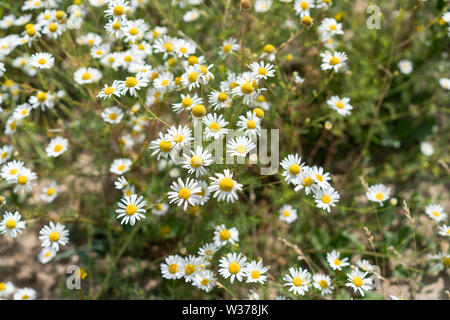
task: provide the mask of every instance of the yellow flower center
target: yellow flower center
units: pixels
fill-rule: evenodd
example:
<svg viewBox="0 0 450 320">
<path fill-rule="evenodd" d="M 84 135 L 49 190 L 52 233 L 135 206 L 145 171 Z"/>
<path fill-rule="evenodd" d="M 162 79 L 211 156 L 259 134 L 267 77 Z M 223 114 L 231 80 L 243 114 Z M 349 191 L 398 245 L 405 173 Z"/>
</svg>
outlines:
<svg viewBox="0 0 450 320">
<path fill-rule="evenodd" d="M 16 226 L 16 221 L 12 219 L 8 220 L 7 220 L 5 224 L 6 228 L 9 229 L 14 229 Z"/>
<path fill-rule="evenodd" d="M 39 102 L 43 102 L 46 101 L 47 97 L 47 94 L 44 92 L 39 92 L 36 97 L 37 97 L 37 98 Z"/>
<path fill-rule="evenodd" d="M 62 145 L 59 144 L 55 146 L 54 149 L 55 152 L 60 152 L 62 149 L 63 148 Z"/>
<path fill-rule="evenodd" d="M 190 65 L 194 65 L 198 63 L 198 57 L 196 56 L 190 56 L 188 59 L 189 66 Z"/>
<path fill-rule="evenodd" d="M 316 174 L 316 179 L 320 181 L 323 181 L 323 179 L 322 175 L 318 174 Z"/>
<path fill-rule="evenodd" d="M 137 212 L 137 208 L 135 204 L 129 204 L 128 206 L 127 204 L 126 211 L 127 215 L 133 215 Z"/>
<path fill-rule="evenodd" d="M 188 51 L 187 48 L 183 47 L 180 47 L 179 50 L 180 52 L 185 53 Z"/>
<path fill-rule="evenodd" d="M 275 47 L 274 46 L 270 44 L 266 44 L 263 50 L 266 53 L 270 53 L 274 51 L 275 49 Z"/>
<path fill-rule="evenodd" d="M 214 133 L 218 132 L 218 130 L 219 132 L 221 128 L 220 125 L 216 122 L 214 122 L 210 124 L 209 127 L 210 131 Z"/>
<path fill-rule="evenodd" d="M 118 5 L 116 6 L 115 6 L 113 10 L 113 14 L 116 16 L 120 16 L 124 14 L 125 13 L 125 9 L 122 6 Z"/>
<path fill-rule="evenodd" d="M 161 82 L 161 86 L 167 86 L 168 85 L 170 81 L 166 79 L 165 79 Z"/>
<path fill-rule="evenodd" d="M 301 9 L 303 10 L 307 10 L 308 8 L 308 3 L 306 1 L 302 1 L 301 4 Z"/>
<path fill-rule="evenodd" d="M 256 279 L 260 278 L 260 272 L 257 270 L 253 270 L 251 273 L 251 277 L 252 279 Z"/>
<path fill-rule="evenodd" d="M 139 32 L 139 30 L 137 28 L 133 27 L 129 29 L 129 34 L 133 36 L 137 35 Z"/>
<path fill-rule="evenodd" d="M 328 286 L 328 285 L 327 281 L 323 280 L 320 280 L 318 283 L 321 288 L 327 288 Z"/>
<path fill-rule="evenodd" d="M 329 26 L 330 29 L 335 31 L 336 29 L 337 31 L 337 26 L 334 24 Z"/>
<path fill-rule="evenodd" d="M 57 30 L 57 25 L 54 23 L 50 23 L 48 27 L 49 29 L 49 31 L 54 32 L 58 31 Z"/>
<path fill-rule="evenodd" d="M 230 273 L 235 274 L 239 272 L 240 270 L 240 266 L 237 262 L 233 262 L 231 263 L 230 263 L 228 268 Z"/>
<path fill-rule="evenodd" d="M 264 116 L 264 110 L 260 108 L 255 108 L 253 111 L 254 114 L 259 118 L 263 118 Z"/>
<path fill-rule="evenodd" d="M 35 31 L 34 27 L 29 27 L 31 28 L 27 28 L 26 31 L 27 35 L 31 37 L 35 35 L 36 33 L 36 29 Z"/>
<path fill-rule="evenodd" d="M 120 23 L 118 22 L 120 21 L 117 21 L 113 23 L 112 28 L 115 30 L 119 30 L 121 27 Z"/>
<path fill-rule="evenodd" d="M 440 212 L 434 211 L 432 213 L 433 216 L 438 217 L 439 217 L 440 214 L 438 213 Z"/>
<path fill-rule="evenodd" d="M 117 169 L 120 171 L 124 171 L 125 170 L 125 166 L 126 165 L 123 164 L 119 165 Z"/>
<path fill-rule="evenodd" d="M 239 153 L 241 153 L 241 154 L 246 152 L 246 147 L 243 145 L 239 145 L 236 147 L 236 151 Z"/>
<path fill-rule="evenodd" d="M 9 174 L 12 175 L 13 175 L 17 174 L 18 170 L 19 169 L 13 168 L 15 169 L 10 170 Z"/>
<path fill-rule="evenodd" d="M 323 203 L 327 204 L 331 202 L 331 197 L 328 195 L 323 195 L 321 199 Z"/>
<path fill-rule="evenodd" d="M 174 274 L 176 273 L 178 269 L 178 265 L 176 264 L 171 264 L 168 269 L 170 273 Z"/>
<path fill-rule="evenodd" d="M 42 65 L 47 63 L 46 59 L 44 58 L 40 58 L 37 62 Z"/>
<path fill-rule="evenodd" d="M 173 51 L 173 47 L 171 43 L 166 43 L 165 42 L 164 47 L 166 51 L 167 52 L 171 52 Z"/>
<path fill-rule="evenodd" d="M 47 191 L 47 195 L 52 196 L 55 192 L 55 188 L 48 188 Z"/>
<path fill-rule="evenodd" d="M 203 117 L 206 113 L 206 109 L 203 105 L 199 104 L 193 107 L 192 112 L 195 117 Z"/>
<path fill-rule="evenodd" d="M 113 113 L 109 114 L 109 119 L 114 120 L 118 119 L 117 118 L 117 114 Z"/>
<path fill-rule="evenodd" d="M 363 284 L 363 279 L 361 277 L 357 276 L 355 278 L 354 276 L 352 283 L 353 281 L 353 284 L 357 287 L 361 287 Z"/>
<path fill-rule="evenodd" d="M 201 285 L 205 286 L 206 285 L 209 283 L 209 279 L 206 278 L 201 281 Z"/>
<path fill-rule="evenodd" d="M 222 178 L 219 184 L 220 189 L 224 191 L 228 192 L 232 190 L 233 190 L 234 185 L 234 181 L 231 178 L 225 177 L 223 178 Z"/>
<path fill-rule="evenodd" d="M 165 153 L 169 152 L 172 148 L 172 146 L 171 141 L 165 140 L 164 140 L 160 142 L 159 147 L 160 150 Z"/>
<path fill-rule="evenodd" d="M 126 87 L 135 87 L 138 83 L 137 79 L 136 78 L 131 76 L 127 78 L 125 83 Z"/>
<path fill-rule="evenodd" d="M 224 229 L 220 232 L 219 236 L 222 242 L 223 241 L 227 241 L 231 236 L 231 234 L 229 230 L 228 229 Z"/>
<path fill-rule="evenodd" d="M 18 178 L 17 183 L 21 185 L 25 185 L 27 183 L 28 179 L 27 177 L 23 175 L 19 175 Z"/>
<path fill-rule="evenodd" d="M 223 46 L 223 51 L 224 53 L 228 53 L 230 50 L 231 52 L 232 46 L 231 44 L 227 44 Z"/>
<path fill-rule="evenodd" d="M 292 281 L 293 284 L 297 287 L 301 286 L 302 284 L 302 279 L 299 277 L 294 277 Z"/>
<path fill-rule="evenodd" d="M 8 156 L 8 152 L 3 152 L 1 156 L 2 159 L 4 159 Z"/>
<path fill-rule="evenodd" d="M 241 87 L 241 89 L 242 93 L 247 94 L 251 94 L 254 90 L 254 89 L 251 83 L 249 82 L 244 83 Z"/>
<path fill-rule="evenodd" d="M 250 129 L 255 129 L 256 127 L 256 122 L 253 120 L 248 120 L 246 123 L 247 128 Z"/>
<path fill-rule="evenodd" d="M 189 264 L 185 266 L 185 273 L 186 275 L 190 275 L 195 272 L 196 269 L 194 265 L 190 264 Z"/>
<path fill-rule="evenodd" d="M 342 101 L 338 101 L 336 104 L 336 107 L 340 109 L 343 109 L 344 107 L 344 103 Z"/>
<path fill-rule="evenodd" d="M 82 76 L 82 80 L 87 80 L 91 79 L 92 75 L 88 72 L 85 72 Z"/>
<path fill-rule="evenodd" d="M 443 266 L 447 268 L 450 267 L 450 257 L 443 257 L 442 262 Z"/>
<path fill-rule="evenodd" d="M 185 200 L 187 199 L 191 196 L 191 192 L 188 188 L 184 187 L 179 190 L 179 197 Z"/>
<path fill-rule="evenodd" d="M 296 175 L 300 173 L 301 169 L 301 168 L 298 164 L 294 163 L 289 166 L 289 171 L 291 175 Z"/>
<path fill-rule="evenodd" d="M 104 92 L 106 95 L 110 95 L 114 93 L 115 91 L 116 90 L 112 87 L 107 87 L 104 91 Z"/>
<path fill-rule="evenodd" d="M 261 67 L 259 68 L 258 69 L 258 73 L 261 75 L 266 75 L 268 73 L 267 69 L 266 69 L 262 67 Z"/>
<path fill-rule="evenodd" d="M 336 266 L 340 266 L 341 264 L 341 260 L 340 259 L 336 259 L 335 258 L 334 263 Z"/>
<path fill-rule="evenodd" d="M 285 210 L 282 212 L 283 216 L 288 217 L 290 216 L 290 212 L 287 210 Z"/>
<path fill-rule="evenodd" d="M 199 156 L 193 156 L 192 158 L 191 156 L 190 164 L 192 167 L 197 168 L 201 166 L 202 164 L 202 158 Z"/>
<path fill-rule="evenodd" d="M 195 72 L 191 72 L 188 76 L 188 81 L 191 83 L 196 82 L 198 77 L 198 73 L 194 71 Z"/>
<path fill-rule="evenodd" d="M 6 290 L 6 284 L 2 282 L 0 282 L 0 291 L 2 291 Z"/>
<path fill-rule="evenodd" d="M 383 193 L 377 193 L 375 197 L 376 197 L 376 199 L 381 201 L 382 199 L 383 201 L 384 197 Z"/>
<path fill-rule="evenodd" d="M 181 103 L 183 108 L 186 108 L 192 105 L 193 104 L 193 100 L 189 97 L 187 97 L 181 100 L 183 101 Z"/>
<path fill-rule="evenodd" d="M 53 242 L 55 242 L 59 240 L 60 238 L 60 234 L 56 231 L 54 231 L 50 233 L 49 236 L 49 240 Z"/>
<path fill-rule="evenodd" d="M 28 300 L 29 299 L 29 295 L 25 294 L 22 296 L 22 300 Z"/>
<path fill-rule="evenodd" d="M 332 56 L 329 62 L 330 65 L 336 65 L 340 63 L 340 59 L 338 57 L 334 56 Z"/>
</svg>

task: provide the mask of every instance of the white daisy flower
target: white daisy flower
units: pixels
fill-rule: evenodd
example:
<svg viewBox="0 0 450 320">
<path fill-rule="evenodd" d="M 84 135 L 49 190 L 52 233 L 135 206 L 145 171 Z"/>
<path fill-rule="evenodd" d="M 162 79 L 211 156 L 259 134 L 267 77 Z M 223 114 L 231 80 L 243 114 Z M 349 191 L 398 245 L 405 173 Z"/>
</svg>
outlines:
<svg viewBox="0 0 450 320">
<path fill-rule="evenodd" d="M 313 279 L 313 286 L 320 291 L 321 295 L 327 295 L 331 294 L 334 288 L 331 284 L 331 279 L 328 275 L 320 274 L 315 274 L 312 279 Z"/>
<path fill-rule="evenodd" d="M 365 278 L 367 274 L 367 272 L 362 272 L 356 269 L 349 273 L 347 276 L 348 283 L 346 283 L 346 286 L 353 288 L 354 292 L 359 292 L 363 297 L 364 295 L 364 291 L 367 291 L 372 289 L 372 279 L 370 278 Z"/>
<path fill-rule="evenodd" d="M 38 260 L 43 264 L 45 264 L 52 260 L 56 255 L 56 252 L 53 250 L 49 248 L 45 248 L 43 249 L 42 249 L 38 256 Z"/>
<path fill-rule="evenodd" d="M 272 0 L 256 0 L 255 4 L 254 5 L 255 12 L 259 12 L 262 13 L 266 12 L 270 9 L 272 4 Z"/>
<path fill-rule="evenodd" d="M 333 187 L 329 186 L 325 188 L 322 188 L 313 186 L 312 190 L 313 192 L 315 202 L 317 207 L 327 211 L 330 212 L 330 208 L 335 206 L 335 202 L 336 204 L 340 198 L 339 194 Z"/>
<path fill-rule="evenodd" d="M 399 68 L 401 73 L 405 74 L 409 74 L 412 72 L 413 68 L 412 62 L 409 60 L 405 59 L 400 61 L 399 60 L 398 67 Z"/>
<path fill-rule="evenodd" d="M 362 259 L 358 259 L 356 263 L 356 264 L 362 271 L 367 272 L 372 272 L 374 268 L 374 267 L 368 260 Z"/>
<path fill-rule="evenodd" d="M 105 108 L 101 114 L 102 117 L 104 121 L 108 123 L 115 124 L 120 123 L 123 117 L 123 113 L 121 109 L 120 108 L 116 106 L 112 106 L 112 107 Z"/>
<path fill-rule="evenodd" d="M 335 36 L 336 35 L 340 35 L 344 33 L 342 29 L 342 24 L 338 23 L 335 19 L 331 18 L 325 18 L 321 23 L 318 29 L 320 34 L 322 35 L 323 39 L 328 39 Z"/>
<path fill-rule="evenodd" d="M 246 274 L 247 258 L 236 253 L 229 253 L 220 259 L 219 264 L 219 273 L 222 277 L 226 279 L 230 278 L 230 282 L 233 283 L 236 278 L 241 283 Z"/>
<path fill-rule="evenodd" d="M 118 89 L 121 95 L 125 95 L 128 91 L 131 96 L 132 96 L 136 97 L 139 90 L 144 87 L 147 87 L 149 80 L 146 79 L 142 77 L 136 76 L 138 77 L 130 76 L 123 80 L 118 81 Z"/>
<path fill-rule="evenodd" d="M 291 223 L 297 220 L 298 216 L 297 214 L 297 210 L 295 209 L 290 205 L 283 205 L 279 210 L 279 220 L 283 221 L 290 224 Z"/>
<path fill-rule="evenodd" d="M 44 202 L 49 203 L 53 202 L 56 197 L 57 197 L 58 193 L 58 184 L 54 181 L 52 181 L 48 186 L 43 188 L 41 195 L 41 198 Z"/>
<path fill-rule="evenodd" d="M 30 288 L 27 287 L 27 288 L 18 289 L 14 294 L 13 299 L 16 300 L 35 300 L 37 295 L 36 291 L 34 289 Z"/>
<path fill-rule="evenodd" d="M 421 152 L 426 156 L 430 156 L 434 154 L 434 148 L 432 144 L 428 142 L 421 142 L 420 147 Z"/>
<path fill-rule="evenodd" d="M 377 202 L 381 205 L 379 206 L 383 206 L 383 202 L 389 199 L 391 190 L 389 188 L 382 184 L 375 184 L 377 185 L 370 186 L 368 192 L 366 192 L 366 195 L 369 201 Z"/>
<path fill-rule="evenodd" d="M 33 109 L 39 108 L 40 107 L 42 111 L 45 111 L 46 109 L 50 109 L 54 107 L 56 96 L 49 92 L 39 91 L 38 92 L 37 94 L 30 97 L 28 102 L 29 102 Z"/>
<path fill-rule="evenodd" d="M 273 65 L 269 63 L 265 64 L 263 60 L 259 62 L 253 62 L 250 66 L 251 71 L 254 76 L 258 79 L 265 79 L 269 78 L 274 77 L 275 73 L 275 70 Z"/>
<path fill-rule="evenodd" d="M 342 269 L 343 268 L 348 266 L 351 264 L 348 262 L 348 258 L 344 258 L 342 259 L 340 258 L 340 254 L 338 251 L 334 250 L 330 253 L 327 253 L 326 259 L 333 270 L 337 270 L 341 271 Z"/>
<path fill-rule="evenodd" d="M 36 68 L 43 69 L 48 69 L 54 66 L 54 58 L 51 54 L 46 52 L 41 52 L 43 53 L 36 53 L 31 56 L 29 60 L 29 64 L 34 67 Z"/>
<path fill-rule="evenodd" d="M 447 215 L 444 211 L 444 209 L 441 205 L 435 204 L 431 204 L 427 206 L 426 205 L 425 211 L 428 216 L 437 222 L 440 222 L 446 219 Z"/>
<path fill-rule="evenodd" d="M 170 187 L 172 191 L 168 192 L 168 198 L 170 199 L 170 203 L 175 203 L 179 206 L 182 206 L 186 212 L 188 205 L 193 206 L 197 205 L 200 198 L 201 197 L 197 194 L 201 192 L 201 188 L 199 187 L 197 182 L 193 179 L 187 178 L 186 183 L 180 178 L 178 178 L 178 182 L 174 181 Z"/>
<path fill-rule="evenodd" d="M 188 144 L 193 140 L 192 133 L 192 132 L 187 126 L 183 126 L 179 125 L 178 127 L 173 126 L 168 129 L 166 136 L 171 142 L 172 140 L 173 147 L 178 149 L 178 150 Z"/>
<path fill-rule="evenodd" d="M 160 267 L 161 273 L 163 278 L 168 279 L 179 279 L 183 277 L 184 273 L 182 268 L 183 260 L 180 256 L 176 255 L 171 255 L 166 258 L 164 263 L 161 263 Z"/>
<path fill-rule="evenodd" d="M 11 157 L 14 149 L 12 145 L 2 145 L 4 146 L 0 147 L 0 164 L 1 164 L 9 160 Z"/>
<path fill-rule="evenodd" d="M 12 282 L 8 281 L 10 282 L 0 282 L 0 298 L 9 296 L 10 295 L 14 292 L 15 288 Z"/>
<path fill-rule="evenodd" d="M 130 170 L 132 163 L 133 162 L 129 159 L 125 158 L 120 158 L 122 159 L 115 159 L 112 163 L 110 167 L 110 172 L 118 175 L 122 175 L 122 174 L 127 172 Z"/>
<path fill-rule="evenodd" d="M 193 106 L 197 105 L 202 103 L 202 98 L 198 97 L 197 94 L 186 94 L 188 95 L 181 94 L 181 102 L 179 103 L 172 104 L 172 109 L 178 114 L 185 110 L 191 110 Z"/>
<path fill-rule="evenodd" d="M 187 155 L 184 155 L 183 168 L 188 169 L 189 174 L 195 174 L 196 178 L 197 177 L 204 175 L 209 171 L 205 168 L 210 166 L 213 162 L 211 153 L 199 146 L 195 151 L 191 150 L 191 156 Z"/>
<path fill-rule="evenodd" d="M 240 47 L 240 46 L 235 38 L 229 38 L 223 42 L 219 54 L 222 59 L 224 59 L 233 53 L 239 51 Z"/>
<path fill-rule="evenodd" d="M 330 185 L 328 181 L 332 180 L 331 179 L 330 175 L 328 172 L 324 172 L 323 168 L 321 167 L 313 166 L 315 167 L 310 168 L 310 174 L 313 180 L 318 186 L 322 188 L 326 188 Z"/>
<path fill-rule="evenodd" d="M 450 237 L 450 226 L 444 224 L 440 226 L 438 230 L 439 235 L 446 237 Z"/>
<path fill-rule="evenodd" d="M 215 140 L 220 138 L 227 134 L 229 129 L 225 128 L 228 124 L 228 123 L 223 117 L 221 114 L 217 114 L 213 113 L 214 114 L 209 114 L 205 116 L 202 120 L 205 125 L 204 134 L 205 138 L 207 139 L 211 139 L 211 138 Z"/>
<path fill-rule="evenodd" d="M 340 72 L 338 71 L 343 68 L 347 59 L 347 55 L 343 52 L 334 52 L 333 54 L 328 51 L 324 52 L 326 53 L 321 53 L 320 55 L 322 59 L 322 63 L 321 66 L 322 70 L 328 70 L 333 69 L 335 73 L 336 72 Z"/>
<path fill-rule="evenodd" d="M 115 182 L 115 187 L 116 189 L 121 190 L 129 185 L 128 181 L 122 176 L 120 176 Z"/>
<path fill-rule="evenodd" d="M 198 288 L 203 290 L 207 292 L 209 292 L 214 288 L 215 284 L 216 278 L 212 270 L 202 270 L 195 274 L 193 278 L 192 284 Z"/>
<path fill-rule="evenodd" d="M 155 140 L 152 141 L 149 148 L 150 149 L 154 150 L 152 154 L 152 156 L 156 154 L 157 154 L 157 161 L 161 158 L 166 159 L 171 153 L 175 145 L 172 141 L 171 137 L 160 132 L 159 134 L 159 138 Z"/>
<path fill-rule="evenodd" d="M 129 11 L 131 8 L 128 1 L 124 0 L 112 0 L 107 2 L 108 6 L 108 8 L 105 12 L 105 17 L 112 19 L 116 18 L 117 19 L 118 18 L 122 20 L 126 20 L 126 15 Z"/>
<path fill-rule="evenodd" d="M 52 139 L 46 148 L 46 152 L 49 157 L 58 157 L 68 149 L 68 141 L 66 138 L 60 137 L 55 137 L 57 138 Z"/>
<path fill-rule="evenodd" d="M 260 123 L 261 120 L 257 117 L 258 116 L 250 111 L 249 110 L 245 116 L 239 116 L 239 120 L 236 125 L 241 130 L 249 137 L 258 136 L 260 135 L 261 126 Z"/>
<path fill-rule="evenodd" d="M 153 80 L 153 85 L 156 90 L 160 90 L 162 92 L 166 92 L 171 91 L 174 87 L 175 83 L 174 80 L 174 76 L 172 73 L 168 72 L 163 72 L 163 73 Z"/>
<path fill-rule="evenodd" d="M 10 161 L 3 166 L 1 170 L 1 177 L 7 181 L 7 183 L 13 183 L 17 181 L 17 177 L 24 166 L 24 164 L 22 161 L 15 160 L 11 161 Z"/>
<path fill-rule="evenodd" d="M 224 91 L 219 91 L 213 90 L 208 96 L 208 101 L 210 105 L 215 109 L 213 110 L 219 110 L 221 109 L 230 107 L 232 103 L 232 100 L 228 93 Z"/>
<path fill-rule="evenodd" d="M 238 199 L 237 192 L 242 190 L 242 184 L 237 183 L 233 178 L 233 174 L 231 173 L 229 169 L 225 169 L 223 174 L 219 173 L 214 174 L 218 177 L 210 177 L 212 182 L 209 188 L 210 192 L 214 192 L 213 197 L 218 199 L 219 202 L 224 200 L 228 202 L 233 202 Z"/>
<path fill-rule="evenodd" d="M 199 65 L 195 65 L 193 66 L 189 66 L 183 74 L 182 73 L 181 80 L 182 86 L 191 90 L 195 88 L 199 88 L 200 86 L 201 74 L 200 67 Z"/>
<path fill-rule="evenodd" d="M 155 204 L 155 205 L 152 209 L 152 213 L 158 216 L 162 216 L 166 214 L 168 212 L 169 206 L 167 203 L 163 202 Z"/>
<path fill-rule="evenodd" d="M 43 248 L 50 248 L 57 252 L 59 251 L 60 246 L 66 245 L 69 241 L 68 234 L 69 236 L 69 230 L 65 228 L 66 227 L 58 222 L 56 225 L 51 221 L 50 221 L 49 225 L 44 226 L 39 233 L 39 240 L 41 240 Z"/>
<path fill-rule="evenodd" d="M 134 42 L 142 40 L 144 38 L 145 34 L 148 30 L 148 26 L 144 20 L 142 19 L 139 19 L 135 20 L 129 20 L 124 23 L 123 28 L 123 34 L 127 42 Z"/>
<path fill-rule="evenodd" d="M 87 84 L 99 81 L 101 79 L 102 75 L 102 74 L 98 69 L 89 67 L 87 68 L 81 68 L 74 72 L 74 81 L 79 84 Z"/>
<path fill-rule="evenodd" d="M 303 295 L 308 292 L 311 284 L 311 275 L 306 269 L 290 267 L 289 270 L 289 274 L 284 275 L 283 279 L 286 283 L 282 285 L 289 287 L 289 291 L 299 295 Z"/>
<path fill-rule="evenodd" d="M 268 271 L 268 267 L 264 266 L 262 263 L 262 261 L 258 261 L 254 260 L 247 263 L 246 270 L 245 270 L 247 278 L 247 283 L 257 283 L 264 284 L 267 279 L 267 275 L 263 275 Z"/>
<path fill-rule="evenodd" d="M 192 282 L 194 278 L 197 273 L 205 268 L 207 263 L 203 258 L 204 257 L 198 257 L 193 255 L 189 255 L 189 256 L 184 258 L 182 262 L 181 268 L 186 282 Z"/>
<path fill-rule="evenodd" d="M 350 99 L 345 97 L 341 99 L 339 96 L 332 96 L 331 98 L 327 100 L 327 104 L 329 105 L 331 109 L 336 110 L 340 115 L 345 116 L 349 115 L 353 109 L 353 106 L 350 105 Z"/>
<path fill-rule="evenodd" d="M 229 244 L 233 245 L 239 241 L 239 233 L 237 229 L 235 227 L 227 229 L 223 223 L 222 225 L 220 225 L 216 226 L 213 239 L 214 243 L 218 246 L 224 246 L 229 243 Z"/>
<path fill-rule="evenodd" d="M 139 196 L 135 194 L 130 195 L 132 196 L 124 196 L 118 204 L 119 209 L 116 210 L 116 213 L 118 213 L 117 219 L 122 218 L 121 224 L 128 224 L 128 223 L 132 226 L 137 222 L 135 221 L 145 218 L 144 214 L 146 211 L 145 207 L 147 203 L 143 198 L 143 196 Z"/>
<path fill-rule="evenodd" d="M 210 196 L 209 186 L 205 181 L 201 180 L 197 180 L 198 185 L 200 186 L 201 190 L 198 194 L 200 197 L 199 202 L 198 200 L 198 205 L 202 206 L 203 205 L 209 200 Z"/>
<path fill-rule="evenodd" d="M 114 80 L 111 86 L 105 84 L 104 88 L 101 90 L 97 96 L 98 97 L 104 100 L 107 98 L 116 96 L 119 97 L 121 96 L 119 82 L 120 81 Z"/>
<path fill-rule="evenodd" d="M 450 90 L 450 78 L 440 78 L 439 80 L 439 84 L 445 89 Z"/>
<path fill-rule="evenodd" d="M 29 116 L 32 109 L 31 105 L 28 104 L 28 103 L 24 103 L 19 105 L 14 109 L 14 113 L 13 114 L 16 119 L 23 119 Z"/>
<path fill-rule="evenodd" d="M 302 18 L 306 16 L 310 16 L 310 9 L 315 7 L 315 5 L 314 0 L 296 0 L 294 4 L 294 10 L 295 10 L 297 15 L 298 15 Z"/>
<path fill-rule="evenodd" d="M 14 192 L 19 194 L 22 195 L 30 191 L 35 184 L 35 180 L 37 179 L 37 174 L 29 169 L 25 167 L 22 167 L 18 172 L 18 173 L 15 180 L 16 185 L 14 189 Z"/>
<path fill-rule="evenodd" d="M 22 233 L 22 229 L 26 229 L 25 228 L 26 223 L 23 221 L 19 221 L 21 220 L 21 216 L 18 211 L 14 212 L 14 213 L 7 211 L 6 210 L 3 216 L 3 220 L 0 223 L 0 234 L 4 234 L 13 238 L 16 238 L 18 234 Z"/>
<path fill-rule="evenodd" d="M 199 248 L 198 253 L 198 254 L 206 259 L 211 260 L 216 252 L 219 248 L 219 246 L 214 242 L 210 242 L 212 243 L 208 243 Z"/>
<path fill-rule="evenodd" d="M 230 155 L 231 156 L 244 157 L 257 147 L 256 146 L 248 137 L 243 136 L 239 136 L 233 139 L 232 139 L 227 142 L 227 151 Z"/>
<path fill-rule="evenodd" d="M 287 183 L 299 184 L 304 173 L 304 167 L 305 169 L 304 163 L 301 162 L 301 157 L 297 154 L 290 154 L 284 158 L 280 164 L 284 171 L 282 175 Z"/>
</svg>

